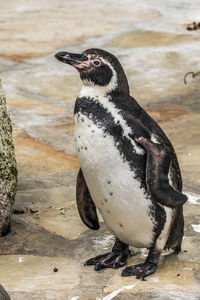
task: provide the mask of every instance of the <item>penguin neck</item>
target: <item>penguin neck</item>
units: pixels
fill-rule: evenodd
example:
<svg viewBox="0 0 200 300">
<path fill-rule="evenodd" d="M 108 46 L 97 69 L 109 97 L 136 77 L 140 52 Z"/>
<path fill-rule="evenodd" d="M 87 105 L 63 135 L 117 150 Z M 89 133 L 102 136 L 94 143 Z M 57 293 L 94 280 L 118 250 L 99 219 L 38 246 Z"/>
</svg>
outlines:
<svg viewBox="0 0 200 300">
<path fill-rule="evenodd" d="M 100 86 L 90 83 L 92 82 L 83 81 L 83 86 L 79 94 L 79 97 L 84 97 L 96 99 L 100 98 L 119 97 L 124 98 L 122 97 L 129 96 L 129 88 L 127 80 L 125 76 L 124 76 L 123 80 L 119 82 L 118 78 L 114 76 L 113 77 L 108 85 L 104 86 Z"/>
</svg>

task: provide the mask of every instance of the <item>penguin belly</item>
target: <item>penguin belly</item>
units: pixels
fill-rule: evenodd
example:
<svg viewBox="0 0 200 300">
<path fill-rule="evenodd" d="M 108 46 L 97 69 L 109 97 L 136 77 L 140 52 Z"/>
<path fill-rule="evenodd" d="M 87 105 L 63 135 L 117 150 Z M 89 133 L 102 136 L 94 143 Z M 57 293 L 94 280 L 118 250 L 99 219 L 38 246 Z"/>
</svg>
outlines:
<svg viewBox="0 0 200 300">
<path fill-rule="evenodd" d="M 124 160 L 116 146 L 112 135 L 106 134 L 103 128 L 99 126 L 86 116 L 79 112 L 75 117 L 75 137 L 77 148 L 77 156 L 92 198 L 97 208 L 101 214 L 107 227 L 112 234 L 124 243 L 140 248 L 148 248 L 152 246 L 155 234 L 154 230 L 156 223 L 151 211 L 153 207 L 150 197 L 141 186 L 139 179 L 136 178 L 134 171 L 130 169 L 128 162 Z"/>
</svg>

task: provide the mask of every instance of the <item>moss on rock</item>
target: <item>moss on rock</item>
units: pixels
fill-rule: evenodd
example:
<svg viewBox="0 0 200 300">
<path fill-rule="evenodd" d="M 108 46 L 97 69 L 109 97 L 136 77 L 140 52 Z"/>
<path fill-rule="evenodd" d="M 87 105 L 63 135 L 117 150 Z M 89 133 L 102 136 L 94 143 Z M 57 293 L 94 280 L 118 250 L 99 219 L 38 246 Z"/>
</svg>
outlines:
<svg viewBox="0 0 200 300">
<path fill-rule="evenodd" d="M 13 203 L 14 203 L 16 190 L 17 180 L 17 169 L 15 156 L 14 147 L 12 136 L 12 126 L 10 118 L 7 111 L 6 104 L 6 100 L 0 80 L 0 236 L 4 235 L 8 231 L 10 223 L 10 216 Z"/>
</svg>

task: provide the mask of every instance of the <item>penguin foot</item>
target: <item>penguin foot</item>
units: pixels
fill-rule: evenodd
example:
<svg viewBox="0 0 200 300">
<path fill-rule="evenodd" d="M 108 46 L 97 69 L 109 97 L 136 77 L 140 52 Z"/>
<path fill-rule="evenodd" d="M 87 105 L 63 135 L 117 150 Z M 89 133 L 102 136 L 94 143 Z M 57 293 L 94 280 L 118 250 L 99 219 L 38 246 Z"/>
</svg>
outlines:
<svg viewBox="0 0 200 300">
<path fill-rule="evenodd" d="M 123 276 L 136 276 L 137 279 L 146 277 L 147 276 L 157 271 L 158 265 L 157 266 L 159 259 L 160 255 L 160 251 L 154 250 L 156 249 L 151 248 L 149 251 L 148 257 L 144 263 L 133 266 L 128 267 L 123 270 L 121 274 Z"/>
<path fill-rule="evenodd" d="M 123 276 L 136 276 L 137 279 L 143 278 L 149 275 L 155 273 L 158 267 L 156 264 L 150 262 L 147 262 L 133 266 L 128 267 L 123 270 L 121 274 Z"/>
<path fill-rule="evenodd" d="M 98 271 L 104 268 L 118 268 L 123 266 L 126 264 L 129 253 L 122 253 L 120 254 L 111 252 L 101 255 L 99 255 L 86 261 L 84 265 L 87 266 L 91 265 L 95 265 L 94 269 L 96 270 L 94 271 Z"/>
<path fill-rule="evenodd" d="M 178 255 L 181 251 L 181 246 L 179 245 L 177 245 L 174 250 L 174 254 Z"/>
<path fill-rule="evenodd" d="M 118 268 L 123 266 L 126 264 L 127 260 L 128 257 L 131 253 L 127 245 L 116 239 L 116 241 L 112 249 L 112 252 L 106 253 L 102 255 L 99 255 L 86 261 L 84 265 L 87 266 L 92 265 L 96 266 L 93 268 L 97 271 L 98 271 L 105 268 Z"/>
</svg>

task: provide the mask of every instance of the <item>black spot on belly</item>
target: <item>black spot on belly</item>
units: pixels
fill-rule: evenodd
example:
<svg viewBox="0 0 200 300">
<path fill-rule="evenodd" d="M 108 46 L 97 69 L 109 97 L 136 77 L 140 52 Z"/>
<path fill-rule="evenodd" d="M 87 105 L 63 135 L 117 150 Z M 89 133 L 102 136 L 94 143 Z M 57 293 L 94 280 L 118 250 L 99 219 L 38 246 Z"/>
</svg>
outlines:
<svg viewBox="0 0 200 300">
<path fill-rule="evenodd" d="M 103 136 L 108 135 L 112 136 L 114 144 L 122 158 L 124 162 L 129 162 L 130 169 L 134 171 L 134 179 L 137 178 L 140 183 L 140 187 L 146 189 L 146 155 L 140 155 L 136 153 L 134 145 L 132 143 L 131 138 L 133 141 L 135 137 L 134 133 L 130 134 L 130 138 L 124 135 L 124 130 L 121 124 L 117 122 L 111 112 L 110 112 L 97 100 L 93 98 L 89 97 L 81 97 L 76 100 L 74 112 L 75 114 L 80 112 L 84 115 L 95 124 L 98 128 L 102 128 L 103 132 Z M 143 134 L 144 136 L 149 138 L 149 136 L 145 131 L 144 133 L 140 124 L 138 124 L 137 118 L 132 117 L 131 120 L 132 120 L 131 126 L 137 134 Z M 142 150 L 141 146 L 136 142 L 137 147 Z M 91 132 L 93 133 L 96 131 L 92 130 Z M 136 111 L 133 115 L 134 116 L 136 114 Z M 123 112 L 123 109 L 119 114 Z M 133 104 L 134 107 L 134 101 Z"/>
<path fill-rule="evenodd" d="M 78 152 L 80 152 L 80 149 L 78 147 Z"/>
<path fill-rule="evenodd" d="M 83 146 L 81 146 L 81 149 L 83 149 Z"/>
<path fill-rule="evenodd" d="M 84 121 L 83 117 L 82 119 L 81 119 L 83 123 Z"/>
<path fill-rule="evenodd" d="M 88 125 L 88 127 L 91 127 L 91 125 Z"/>
<path fill-rule="evenodd" d="M 110 194 L 111 197 L 113 194 L 113 192 L 108 193 Z"/>
<path fill-rule="evenodd" d="M 80 136 L 77 137 L 80 138 Z"/>
<path fill-rule="evenodd" d="M 107 210 L 107 213 L 110 214 L 111 213 L 110 210 Z"/>
<path fill-rule="evenodd" d="M 109 201 L 106 199 L 103 200 L 107 203 Z"/>
<path fill-rule="evenodd" d="M 104 204 L 102 201 L 101 203 L 102 207 Z"/>
<path fill-rule="evenodd" d="M 109 184 L 111 184 L 111 181 L 109 180 L 106 182 Z"/>
<path fill-rule="evenodd" d="M 85 147 L 85 150 L 87 150 L 87 147 Z"/>
<path fill-rule="evenodd" d="M 120 223 L 119 226 L 122 227 L 124 226 Z"/>
</svg>

